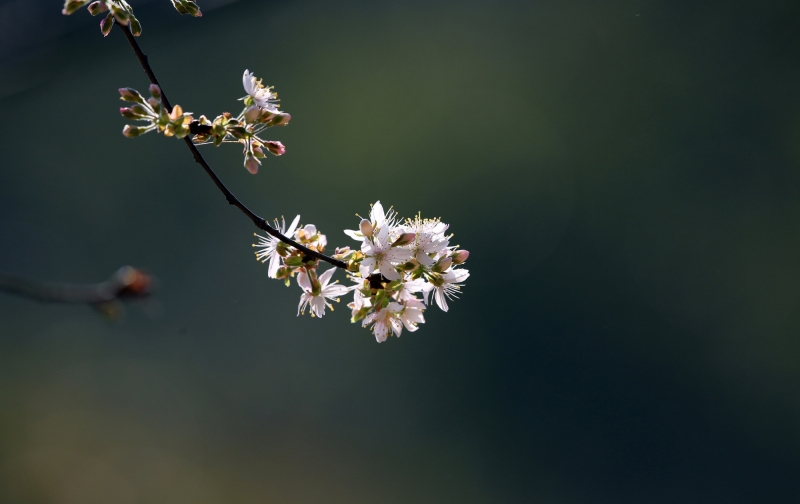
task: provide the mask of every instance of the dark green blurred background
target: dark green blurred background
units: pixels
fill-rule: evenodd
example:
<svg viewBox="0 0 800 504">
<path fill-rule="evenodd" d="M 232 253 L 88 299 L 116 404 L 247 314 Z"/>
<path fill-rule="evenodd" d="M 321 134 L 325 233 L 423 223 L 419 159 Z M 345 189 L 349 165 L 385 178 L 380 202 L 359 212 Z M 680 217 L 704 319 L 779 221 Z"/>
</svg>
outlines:
<svg viewBox="0 0 800 504">
<path fill-rule="evenodd" d="M 0 1 L 0 269 L 35 279 L 98 282 L 124 263 L 146 268 L 159 277 L 158 307 L 131 305 L 121 323 L 108 323 L 87 307 L 44 305 L 2 294 L 0 305 L 0 503 L 621 503 L 797 502 L 800 495 L 800 235 L 800 5 L 796 2 L 591 1 L 342 3 L 273 1 L 199 2 L 205 17 L 179 17 L 166 0 L 132 3 L 144 27 L 141 43 L 171 99 L 199 115 L 238 110 L 245 67 L 275 86 L 293 123 L 267 136 L 287 144 L 286 156 L 267 159 L 257 177 L 245 172 L 239 147 L 205 148 L 209 161 L 239 197 L 265 218 L 300 215 L 326 232 L 332 247 L 353 243 L 344 234 L 377 198 L 402 213 L 442 217 L 471 256 L 465 293 L 446 315 L 432 308 L 421 331 L 378 345 L 369 332 L 349 323 L 345 306 L 321 320 L 295 316 L 300 289 L 267 279 L 267 267 L 253 260 L 253 224 L 229 206 L 179 142 L 151 134 L 133 141 L 122 137 L 117 87 L 147 88 L 147 80 L 118 29 L 105 40 L 85 11 L 62 19 L 60 1 Z"/>
</svg>

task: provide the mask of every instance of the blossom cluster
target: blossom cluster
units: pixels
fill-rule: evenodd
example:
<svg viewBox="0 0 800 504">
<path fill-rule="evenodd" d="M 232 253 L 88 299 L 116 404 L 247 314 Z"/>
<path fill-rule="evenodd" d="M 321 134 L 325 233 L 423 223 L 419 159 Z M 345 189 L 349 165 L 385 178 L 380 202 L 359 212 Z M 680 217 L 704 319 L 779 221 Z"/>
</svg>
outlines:
<svg viewBox="0 0 800 504">
<path fill-rule="evenodd" d="M 347 287 L 331 281 L 335 267 L 317 275 L 319 261 L 274 236 L 258 236 L 256 258 L 262 262 L 270 261 L 268 273 L 271 278 L 282 279 L 289 285 L 292 277 L 297 276 L 297 282 L 302 291 L 298 312 L 302 314 L 308 306 L 312 317 L 323 317 L 326 307 L 333 309 L 330 301 L 337 301 L 348 292 L 353 292 L 353 301 L 347 305 L 351 310 L 351 322 L 370 328 L 378 342 L 383 342 L 391 335 L 400 336 L 404 328 L 411 332 L 416 331 L 419 323 L 425 323 L 424 310 L 434 302 L 444 311 L 448 311 L 448 301 L 457 298 L 464 281 L 469 277 L 469 270 L 460 267 L 468 258 L 469 252 L 450 245 L 451 235 L 446 234 L 449 226 L 438 219 L 424 219 L 419 216 L 401 222 L 393 208 L 385 211 L 380 202 L 376 202 L 371 209 L 369 219 L 362 219 L 357 230 L 345 230 L 345 234 L 362 243 L 355 250 L 349 247 L 337 248 L 333 257 L 346 263 L 348 279 L 353 284 Z M 275 221 L 275 228 L 282 235 L 295 239 L 299 244 L 323 253 L 328 239 L 312 225 L 298 228 L 299 214 L 287 229 L 285 221 Z"/>
<path fill-rule="evenodd" d="M 139 36 L 142 31 L 141 25 L 133 13 L 131 6 L 124 0 L 66 0 L 61 14 L 70 15 L 85 5 L 92 16 L 107 12 L 107 16 L 100 23 L 101 31 L 105 37 L 110 33 L 115 21 L 122 26 L 129 26 L 133 36 Z M 197 17 L 203 16 L 194 0 L 171 0 L 174 7 L 180 14 L 188 14 Z"/>
<path fill-rule="evenodd" d="M 180 105 L 175 105 L 171 111 L 164 106 L 160 89 L 155 85 L 150 86 L 151 98 L 146 100 L 133 88 L 120 88 L 121 100 L 135 102 L 134 106 L 120 109 L 121 114 L 129 119 L 149 122 L 147 126 L 136 126 L 126 125 L 123 130 L 123 134 L 128 137 L 135 137 L 151 131 L 161 132 L 168 136 L 184 137 L 193 133 L 192 141 L 197 145 L 213 144 L 217 147 L 223 143 L 241 143 L 244 148 L 244 166 L 252 174 L 257 173 L 263 159 L 267 156 L 265 151 L 277 156 L 285 154 L 285 148 L 282 142 L 262 139 L 259 135 L 268 127 L 288 125 L 292 115 L 280 111 L 276 93 L 269 87 L 265 87 L 250 71 L 244 70 L 243 83 L 247 95 L 239 100 L 244 102 L 244 109 L 236 116 L 228 112 L 221 113 L 212 121 L 202 114 L 197 120 L 189 113 L 184 113 Z"/>
</svg>

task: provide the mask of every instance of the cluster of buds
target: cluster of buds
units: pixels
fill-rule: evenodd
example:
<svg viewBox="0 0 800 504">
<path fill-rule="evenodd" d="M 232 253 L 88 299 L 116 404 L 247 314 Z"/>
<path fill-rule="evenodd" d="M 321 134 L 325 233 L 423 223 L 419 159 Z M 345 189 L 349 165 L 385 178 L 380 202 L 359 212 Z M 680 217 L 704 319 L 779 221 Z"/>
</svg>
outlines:
<svg viewBox="0 0 800 504">
<path fill-rule="evenodd" d="M 193 134 L 192 141 L 197 145 L 211 144 L 218 146 L 224 143 L 239 143 L 243 145 L 245 168 L 252 174 L 256 174 L 267 152 L 277 156 L 284 154 L 286 149 L 281 142 L 261 139 L 258 134 L 270 127 L 287 125 L 291 119 L 291 115 L 278 110 L 277 95 L 271 88 L 266 88 L 247 69 L 244 74 L 244 87 L 248 94 L 239 100 L 244 102 L 245 108 L 236 116 L 228 112 L 222 113 L 211 122 L 204 114 L 196 120 L 177 105 L 171 111 L 167 111 L 161 102 L 161 93 L 157 86 L 151 85 L 152 98 L 146 102 L 137 91 L 127 88 L 121 89 L 122 99 L 138 103 L 132 107 L 121 109 L 122 116 L 131 119 L 149 121 L 150 125 L 143 127 L 126 126 L 122 133 L 126 136 L 134 137 L 156 129 L 168 136 L 184 137 L 189 134 Z"/>
<path fill-rule="evenodd" d="M 174 7 L 180 14 L 187 14 L 191 15 L 195 17 L 202 17 L 202 13 L 196 3 L 192 0 L 171 0 Z"/>
<path fill-rule="evenodd" d="M 135 36 L 139 36 L 142 30 L 139 22 L 133 14 L 131 6 L 124 0 L 66 0 L 62 13 L 65 15 L 70 15 L 85 5 L 89 4 L 87 8 L 91 15 L 95 16 L 102 13 L 108 12 L 107 16 L 100 23 L 101 31 L 105 37 L 109 34 L 115 21 L 123 26 L 130 26 L 131 33 Z"/>
<path fill-rule="evenodd" d="M 124 0 L 66 0 L 61 14 L 70 15 L 82 7 L 88 4 L 87 8 L 91 15 L 95 16 L 99 14 L 109 12 L 100 24 L 101 31 L 105 37 L 110 33 L 115 21 L 121 25 L 130 27 L 131 33 L 135 36 L 139 36 L 142 31 L 141 25 L 133 13 L 131 6 Z M 194 0 L 171 0 L 174 7 L 180 14 L 188 14 L 198 17 L 203 16 Z"/>
<path fill-rule="evenodd" d="M 353 284 L 349 288 L 330 281 L 335 269 L 329 269 L 317 276 L 318 261 L 274 237 L 258 237 L 256 256 L 262 262 L 269 261 L 269 277 L 283 279 L 289 286 L 291 277 L 297 275 L 297 283 L 303 291 L 298 309 L 300 315 L 310 305 L 312 316 L 322 317 L 326 307 L 332 307 L 329 300 L 338 301 L 340 297 L 349 291 L 353 292 L 353 301 L 347 305 L 351 310 L 351 321 L 371 328 L 377 341 L 383 342 L 391 335 L 400 336 L 404 328 L 412 332 L 418 330 L 418 324 L 424 323 L 424 310 L 434 302 L 444 311 L 448 310 L 447 300 L 457 298 L 462 282 L 470 276 L 468 270 L 459 267 L 467 260 L 470 252 L 449 245 L 452 235 L 446 235 L 448 225 L 437 219 L 423 219 L 419 216 L 401 223 L 392 209 L 385 212 L 380 202 L 376 202 L 371 209 L 370 218 L 361 220 L 358 230 L 345 230 L 345 234 L 362 243 L 358 250 L 347 247 L 337 248 L 333 257 L 346 263 L 348 278 Z M 321 235 L 312 224 L 298 230 L 299 215 L 286 230 L 284 221 L 280 224 L 276 221 L 276 230 L 321 253 L 328 241 Z"/>
<path fill-rule="evenodd" d="M 194 120 L 191 113 L 185 113 L 179 105 L 175 105 L 170 112 L 162 102 L 162 94 L 160 88 L 156 85 L 151 85 L 149 89 L 151 96 L 147 101 L 137 90 L 130 88 L 124 88 L 118 89 L 122 100 L 134 103 L 129 107 L 123 107 L 119 109 L 124 118 L 148 122 L 147 126 L 136 126 L 126 125 L 123 129 L 123 135 L 130 138 L 136 137 L 151 131 L 157 131 L 168 137 L 173 136 L 180 138 L 187 136 L 190 132 L 190 125 Z"/>
</svg>

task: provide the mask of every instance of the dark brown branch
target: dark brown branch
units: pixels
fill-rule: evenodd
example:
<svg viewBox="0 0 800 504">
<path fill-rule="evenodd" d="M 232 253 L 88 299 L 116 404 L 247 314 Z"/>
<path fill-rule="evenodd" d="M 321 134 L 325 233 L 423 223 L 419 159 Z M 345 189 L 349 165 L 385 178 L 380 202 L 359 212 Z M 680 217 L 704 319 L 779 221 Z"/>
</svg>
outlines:
<svg viewBox="0 0 800 504">
<path fill-rule="evenodd" d="M 106 281 L 95 284 L 72 284 L 49 282 L 38 282 L 0 273 L 0 291 L 44 302 L 83 304 L 98 306 L 114 302 L 119 300 L 145 297 L 150 295 L 153 282 L 152 277 L 130 266 L 126 266 L 121 268 Z"/>
<path fill-rule="evenodd" d="M 229 204 L 233 205 L 241 211 L 261 230 L 301 251 L 304 255 L 324 261 L 338 268 L 347 269 L 346 263 L 308 248 L 285 236 L 248 208 L 228 189 L 205 160 L 191 140 L 187 135 L 184 139 L 196 162 L 202 166 L 205 171 L 225 197 Z M 172 107 L 163 88 L 159 83 L 153 71 L 148 62 L 148 58 L 143 52 L 128 26 L 124 26 L 117 23 L 120 27 L 137 57 L 145 73 L 152 84 L 158 85 L 161 90 L 163 104 L 171 111 Z"/>
</svg>

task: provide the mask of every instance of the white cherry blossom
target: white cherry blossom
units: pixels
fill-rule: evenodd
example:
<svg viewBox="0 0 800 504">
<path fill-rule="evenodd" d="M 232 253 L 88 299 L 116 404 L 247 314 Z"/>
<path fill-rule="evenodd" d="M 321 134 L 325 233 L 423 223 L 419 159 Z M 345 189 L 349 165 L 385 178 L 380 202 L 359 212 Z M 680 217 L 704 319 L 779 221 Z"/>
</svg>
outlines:
<svg viewBox="0 0 800 504">
<path fill-rule="evenodd" d="M 277 272 L 281 265 L 281 258 L 277 251 L 277 247 L 281 242 L 278 238 L 271 236 L 263 237 L 257 234 L 254 235 L 259 238 L 259 243 L 252 245 L 259 249 L 256 253 L 256 259 L 262 262 L 270 261 L 269 266 L 268 274 L 270 278 L 276 278 Z M 274 227 L 284 236 L 293 236 L 300 219 L 300 215 L 297 215 L 287 230 L 285 227 L 285 221 L 283 217 L 280 226 L 276 218 Z"/>
<path fill-rule="evenodd" d="M 361 263 L 360 270 L 362 277 L 366 278 L 376 270 L 380 271 L 383 276 L 390 280 L 396 280 L 402 277 L 396 270 L 394 266 L 409 260 L 413 257 L 411 250 L 399 247 L 392 247 L 392 241 L 390 237 L 390 231 L 388 225 L 378 229 L 377 233 L 372 238 L 363 240 L 361 250 L 365 257 Z"/>
<path fill-rule="evenodd" d="M 424 289 L 425 302 L 430 306 L 429 295 L 432 293 L 437 304 L 441 310 L 447 312 L 448 308 L 447 299 L 457 299 L 460 292 L 461 283 L 469 277 L 469 271 L 465 269 L 451 269 L 434 278 L 431 283 L 427 283 Z"/>
<path fill-rule="evenodd" d="M 243 77 L 243 85 L 246 92 L 253 100 L 258 107 L 273 114 L 279 114 L 277 94 L 272 91 L 272 87 L 266 87 L 261 83 L 261 79 L 257 79 L 249 70 L 245 70 Z"/>
<path fill-rule="evenodd" d="M 314 294 L 315 289 L 308 275 L 304 270 L 298 273 L 297 281 L 303 292 L 298 308 L 298 316 L 305 311 L 306 306 L 309 306 L 312 316 L 321 317 L 325 315 L 325 306 L 329 307 L 333 310 L 332 306 L 326 299 L 338 301 L 338 297 L 342 296 L 348 292 L 348 288 L 337 283 L 329 284 L 331 278 L 336 268 L 332 268 L 327 270 L 319 276 L 319 289 L 317 294 Z"/>
</svg>

